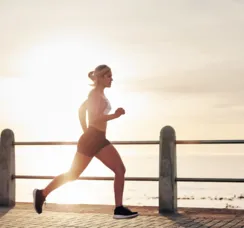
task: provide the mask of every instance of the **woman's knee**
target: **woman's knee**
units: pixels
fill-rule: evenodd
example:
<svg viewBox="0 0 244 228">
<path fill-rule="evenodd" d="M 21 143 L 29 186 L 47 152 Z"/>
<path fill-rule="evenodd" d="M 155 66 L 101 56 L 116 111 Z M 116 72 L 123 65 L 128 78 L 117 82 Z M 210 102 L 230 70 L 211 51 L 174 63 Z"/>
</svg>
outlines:
<svg viewBox="0 0 244 228">
<path fill-rule="evenodd" d="M 126 172 L 126 168 L 125 168 L 124 164 L 119 165 L 121 166 L 116 167 L 114 171 L 115 175 L 117 175 L 124 176 Z"/>
</svg>

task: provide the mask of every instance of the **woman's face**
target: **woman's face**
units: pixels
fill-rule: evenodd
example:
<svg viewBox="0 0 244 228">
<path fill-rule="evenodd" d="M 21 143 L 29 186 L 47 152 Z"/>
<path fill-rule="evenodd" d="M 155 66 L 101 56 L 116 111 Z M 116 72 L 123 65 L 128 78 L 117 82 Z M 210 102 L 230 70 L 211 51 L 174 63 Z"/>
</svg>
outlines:
<svg viewBox="0 0 244 228">
<path fill-rule="evenodd" d="M 101 84 L 104 88 L 109 87 L 111 87 L 112 81 L 113 81 L 112 74 L 111 70 L 110 70 L 106 72 L 103 76 L 99 77 L 99 84 Z"/>
</svg>

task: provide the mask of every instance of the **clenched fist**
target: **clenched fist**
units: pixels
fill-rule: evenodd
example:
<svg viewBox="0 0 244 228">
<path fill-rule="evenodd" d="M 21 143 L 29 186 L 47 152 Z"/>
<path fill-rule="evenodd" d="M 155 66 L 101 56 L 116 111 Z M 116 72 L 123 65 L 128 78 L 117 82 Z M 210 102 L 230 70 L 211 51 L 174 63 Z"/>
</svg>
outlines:
<svg viewBox="0 0 244 228">
<path fill-rule="evenodd" d="M 123 108 L 119 108 L 114 112 L 116 113 L 114 113 L 116 117 L 120 117 L 121 115 L 125 114 L 125 110 Z"/>
</svg>

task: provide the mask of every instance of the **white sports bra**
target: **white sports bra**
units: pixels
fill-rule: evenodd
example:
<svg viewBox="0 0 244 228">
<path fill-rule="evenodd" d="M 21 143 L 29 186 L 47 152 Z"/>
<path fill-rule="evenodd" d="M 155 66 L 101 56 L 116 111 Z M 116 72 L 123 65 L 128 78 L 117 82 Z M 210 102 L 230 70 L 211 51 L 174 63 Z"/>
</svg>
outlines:
<svg viewBox="0 0 244 228">
<path fill-rule="evenodd" d="M 110 110 L 111 112 L 111 105 L 108 99 L 105 97 L 105 99 L 104 99 L 106 103 L 106 107 L 103 113 L 104 114 L 106 115 L 109 114 Z"/>
</svg>

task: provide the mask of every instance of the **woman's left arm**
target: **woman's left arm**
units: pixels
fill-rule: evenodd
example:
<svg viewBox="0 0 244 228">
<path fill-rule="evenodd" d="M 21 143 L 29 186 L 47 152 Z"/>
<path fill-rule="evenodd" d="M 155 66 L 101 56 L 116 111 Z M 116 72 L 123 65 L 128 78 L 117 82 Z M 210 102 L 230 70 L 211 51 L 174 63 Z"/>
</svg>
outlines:
<svg viewBox="0 0 244 228">
<path fill-rule="evenodd" d="M 84 133 L 87 129 L 86 116 L 87 104 L 87 100 L 85 100 L 82 104 L 79 109 L 79 118 L 81 126 L 83 130 Z"/>
</svg>

